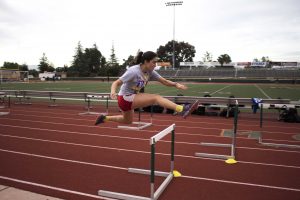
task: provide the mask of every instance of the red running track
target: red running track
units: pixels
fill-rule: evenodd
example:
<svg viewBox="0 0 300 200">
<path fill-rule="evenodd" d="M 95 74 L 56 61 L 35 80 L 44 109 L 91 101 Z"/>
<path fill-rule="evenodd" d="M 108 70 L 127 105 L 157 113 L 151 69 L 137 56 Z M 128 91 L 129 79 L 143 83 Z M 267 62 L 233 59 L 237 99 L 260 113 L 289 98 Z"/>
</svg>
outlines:
<svg viewBox="0 0 300 200">
<path fill-rule="evenodd" d="M 231 139 L 220 135 L 222 131 L 233 128 L 233 118 L 228 119 L 217 117 L 191 116 L 186 121 L 177 116 L 162 114 L 154 114 L 153 126 L 140 131 L 132 131 L 117 129 L 115 123 L 107 123 L 97 127 L 93 126 L 95 116 L 78 116 L 82 109 L 77 106 L 49 108 L 44 105 L 34 105 L 28 106 L 14 105 L 9 116 L 0 116 L 0 184 L 7 185 L 31 191 L 64 199 L 101 199 L 97 194 L 99 189 L 148 197 L 150 192 L 149 176 L 128 173 L 126 169 L 132 167 L 136 168 L 149 169 L 150 163 L 150 153 L 149 138 L 174 123 L 176 124 L 175 167 L 183 176 L 179 178 L 175 177 L 159 199 L 166 200 L 214 200 L 251 199 L 300 200 L 300 148 L 275 148 L 258 145 L 257 140 L 248 138 L 245 132 L 254 131 L 262 132 L 265 142 L 300 145 L 292 136 L 300 133 L 300 124 L 288 124 L 276 121 L 275 117 L 268 117 L 264 123 L 263 129 L 259 127 L 258 115 L 242 114 L 239 120 L 236 154 L 238 163 L 233 165 L 226 164 L 223 160 L 199 158 L 194 156 L 196 152 L 203 152 L 229 155 L 229 148 L 204 147 L 198 144 L 202 142 L 230 143 Z M 162 171 L 168 171 L 170 159 L 170 137 L 168 136 L 157 144 L 156 169 Z M 156 177 L 156 187 L 164 180 Z M 150 116 L 143 113 L 143 120 L 148 121 Z"/>
</svg>

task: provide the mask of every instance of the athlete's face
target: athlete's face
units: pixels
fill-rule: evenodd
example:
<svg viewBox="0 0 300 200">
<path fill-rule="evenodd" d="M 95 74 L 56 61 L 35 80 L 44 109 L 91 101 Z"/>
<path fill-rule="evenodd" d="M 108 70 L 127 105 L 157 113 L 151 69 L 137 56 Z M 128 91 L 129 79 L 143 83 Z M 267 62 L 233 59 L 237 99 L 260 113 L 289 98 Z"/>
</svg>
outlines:
<svg viewBox="0 0 300 200">
<path fill-rule="evenodd" d="M 148 70 L 152 70 L 150 71 L 154 70 L 155 66 L 156 68 L 156 65 L 158 58 L 154 58 L 148 62 L 146 61 L 147 66 Z"/>
</svg>

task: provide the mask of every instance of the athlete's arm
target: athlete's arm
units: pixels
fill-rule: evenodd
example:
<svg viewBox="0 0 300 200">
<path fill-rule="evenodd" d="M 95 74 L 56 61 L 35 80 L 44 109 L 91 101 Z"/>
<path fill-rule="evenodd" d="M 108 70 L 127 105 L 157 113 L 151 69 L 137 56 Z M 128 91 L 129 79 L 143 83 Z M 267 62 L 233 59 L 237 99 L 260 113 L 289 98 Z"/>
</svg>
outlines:
<svg viewBox="0 0 300 200">
<path fill-rule="evenodd" d="M 174 82 L 166 79 L 162 77 L 161 76 L 158 80 L 159 82 L 166 86 L 172 87 L 176 87 L 178 89 L 186 90 L 187 88 L 188 87 L 184 85 L 177 82 Z"/>
<path fill-rule="evenodd" d="M 117 99 L 117 95 L 116 91 L 118 87 L 122 85 L 124 83 L 119 79 L 118 79 L 112 83 L 111 87 L 111 91 L 110 95 L 111 99 Z"/>
</svg>

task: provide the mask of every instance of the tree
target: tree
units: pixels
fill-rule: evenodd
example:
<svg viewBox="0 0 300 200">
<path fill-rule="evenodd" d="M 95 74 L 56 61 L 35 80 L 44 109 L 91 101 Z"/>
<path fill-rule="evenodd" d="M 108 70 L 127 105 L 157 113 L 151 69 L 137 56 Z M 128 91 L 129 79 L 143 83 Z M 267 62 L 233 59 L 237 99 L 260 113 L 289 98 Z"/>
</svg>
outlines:
<svg viewBox="0 0 300 200">
<path fill-rule="evenodd" d="M 23 64 L 19 66 L 19 70 L 22 71 L 28 71 L 28 65 L 24 64 Z"/>
<path fill-rule="evenodd" d="M 46 72 L 44 71 L 49 72 L 53 72 L 55 70 L 53 66 L 50 65 L 48 59 L 45 54 L 44 52 L 42 58 L 40 58 L 40 64 L 37 66 L 39 66 L 38 68 L 40 72 Z"/>
<path fill-rule="evenodd" d="M 57 72 L 67 72 L 68 71 L 68 67 L 69 66 L 65 65 L 62 67 L 58 67 L 54 70 Z"/>
<path fill-rule="evenodd" d="M 204 62 L 211 62 L 212 60 L 212 56 L 213 58 L 212 54 L 207 51 L 206 50 L 206 54 L 205 52 L 203 59 L 202 57 L 203 61 Z"/>
<path fill-rule="evenodd" d="M 85 66 L 86 66 L 89 73 L 95 75 L 99 73 L 101 65 L 101 61 L 102 55 L 100 51 L 98 49 L 96 43 L 95 45 L 94 43 L 93 48 L 86 48 L 85 50 L 84 57 L 84 61 L 86 62 Z"/>
<path fill-rule="evenodd" d="M 38 73 L 39 74 L 37 70 L 35 69 L 30 69 L 29 71 L 29 75 L 32 75 L 34 77 L 38 77 Z"/>
<path fill-rule="evenodd" d="M 253 62 L 270 62 L 271 61 L 268 56 L 265 57 L 264 55 L 261 59 L 255 58 L 254 57 Z"/>
<path fill-rule="evenodd" d="M 4 69 L 19 70 L 19 64 L 18 63 L 4 62 L 3 67 Z"/>
<path fill-rule="evenodd" d="M 68 73 L 68 76 L 93 76 L 100 75 L 105 67 L 106 61 L 105 57 L 103 57 L 96 44 L 94 44 L 92 48 L 86 48 L 83 53 L 83 48 L 80 42 L 80 40 L 75 50 L 75 55 L 72 57 L 75 59 L 73 59 L 71 67 L 67 69 Z"/>
<path fill-rule="evenodd" d="M 119 64 L 115 54 L 114 46 L 112 46 L 110 58 L 106 66 L 106 74 L 108 77 L 111 76 L 118 76 L 121 70 L 121 66 Z"/>
<path fill-rule="evenodd" d="M 112 46 L 110 58 L 108 64 L 110 66 L 115 66 L 120 65 L 118 63 L 118 59 L 116 58 L 114 46 L 113 44 Z"/>
<path fill-rule="evenodd" d="M 264 55 L 261 59 L 262 62 L 270 62 L 270 60 L 268 56 L 264 57 Z"/>
<path fill-rule="evenodd" d="M 105 67 L 107 63 L 106 59 L 103 55 L 100 60 L 100 68 L 105 68 Z"/>
<path fill-rule="evenodd" d="M 134 61 L 135 63 L 135 57 L 131 55 L 126 59 L 127 60 L 123 59 L 124 63 L 120 66 L 123 66 L 121 67 L 125 69 L 126 67 L 131 66 L 135 64 Z"/>
<path fill-rule="evenodd" d="M 4 62 L 3 68 L 6 69 L 16 70 L 23 71 L 28 71 L 28 65 L 24 64 L 20 65 L 18 63 Z"/>
<path fill-rule="evenodd" d="M 227 64 L 231 62 L 231 59 L 229 55 L 227 54 L 222 54 L 224 55 L 220 55 L 217 60 L 218 60 L 218 61 L 221 65 L 222 68 L 223 66 L 223 64 L 226 63 Z"/>
<path fill-rule="evenodd" d="M 105 57 L 101 57 L 100 62 L 100 69 L 98 73 L 99 76 L 106 76 L 107 74 L 106 69 L 107 71 L 106 67 L 107 69 L 106 64 L 107 66 L 106 58 Z"/>
<path fill-rule="evenodd" d="M 196 50 L 195 52 L 195 47 L 191 45 L 188 43 L 183 42 L 179 42 L 175 41 L 175 67 L 178 68 L 180 62 L 186 62 L 193 61 L 193 57 L 195 56 Z M 158 57 L 159 57 L 161 61 L 166 62 L 171 62 L 173 66 L 172 58 L 173 52 L 173 41 L 169 41 L 166 45 L 162 46 L 160 46 L 157 50 Z"/>
<path fill-rule="evenodd" d="M 73 56 L 73 60 L 70 68 L 68 72 L 68 75 L 73 76 L 83 76 L 87 75 L 87 70 L 86 70 L 84 54 L 82 49 L 82 45 L 81 45 L 80 41 L 79 41 L 76 48 L 75 49 L 75 55 Z"/>
</svg>

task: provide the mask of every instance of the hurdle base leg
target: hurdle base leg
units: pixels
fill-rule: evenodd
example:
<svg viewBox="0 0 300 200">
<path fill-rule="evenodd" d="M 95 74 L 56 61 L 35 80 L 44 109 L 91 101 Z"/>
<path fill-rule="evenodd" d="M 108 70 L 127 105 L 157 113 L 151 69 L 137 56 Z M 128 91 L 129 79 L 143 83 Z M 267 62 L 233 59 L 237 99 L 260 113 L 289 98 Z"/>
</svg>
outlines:
<svg viewBox="0 0 300 200">
<path fill-rule="evenodd" d="M 50 102 L 48 105 L 48 107 L 57 107 L 58 105 L 56 103 L 56 99 L 51 99 L 50 97 L 50 101 L 53 101 L 51 102 L 53 103 Z"/>
<path fill-rule="evenodd" d="M 49 104 L 48 107 L 57 107 L 59 105 L 57 104 Z"/>
<path fill-rule="evenodd" d="M 102 197 L 106 197 L 115 199 L 126 200 L 151 200 L 151 198 L 144 197 L 140 196 L 133 195 L 122 193 L 107 191 L 103 190 L 99 190 L 98 193 L 98 195 Z"/>
<path fill-rule="evenodd" d="M 128 126 L 122 125 L 118 125 L 118 128 L 128 130 L 140 130 L 148 127 L 152 125 L 152 123 L 142 122 L 133 122 L 132 124 L 136 126 Z"/>
<path fill-rule="evenodd" d="M 8 115 L 10 112 L 0 112 L 0 116 Z"/>
<path fill-rule="evenodd" d="M 86 112 L 80 113 L 77 115 L 99 115 L 104 113 L 93 112 L 89 111 L 88 111 Z"/>
<path fill-rule="evenodd" d="M 151 198 L 146 197 L 133 195 L 122 193 L 114 192 L 103 190 L 99 190 L 98 193 L 99 196 L 111 198 L 115 199 L 126 200 L 157 200 L 169 184 L 173 178 L 173 176 L 172 172 L 167 172 L 155 171 L 155 176 L 159 176 L 166 177 L 166 178 L 156 191 L 154 192 L 154 196 L 153 198 L 149 197 Z M 128 172 L 133 173 L 141 174 L 146 175 L 150 175 L 151 173 L 151 171 L 149 170 L 133 168 L 128 168 Z"/>
<path fill-rule="evenodd" d="M 154 171 L 155 176 L 157 176 L 166 177 L 166 178 L 156 191 L 154 193 L 154 198 L 155 200 L 159 198 L 159 197 L 163 192 L 166 188 L 173 178 L 173 174 L 174 173 L 170 172 Z M 146 175 L 150 175 L 151 173 L 151 171 L 149 170 L 133 168 L 128 168 L 128 172 L 133 173 L 141 174 Z"/>
<path fill-rule="evenodd" d="M 293 148 L 300 148 L 300 145 L 296 145 L 284 144 L 271 143 L 267 143 L 261 142 L 259 143 L 264 146 L 277 147 L 278 149 L 278 147 Z"/>
<path fill-rule="evenodd" d="M 195 153 L 195 156 L 200 157 L 209 158 L 213 158 L 226 160 L 230 158 L 234 158 L 234 156 L 228 155 L 213 154 L 205 153 Z"/>
<path fill-rule="evenodd" d="M 275 147 L 277 148 L 281 147 L 290 148 L 300 148 L 300 145 L 293 145 L 287 144 L 271 143 L 266 143 L 262 141 L 262 137 L 260 136 L 258 139 L 259 144 L 265 146 Z"/>
<path fill-rule="evenodd" d="M 231 155 L 212 154 L 206 153 L 195 153 L 195 156 L 199 157 L 210 158 L 222 159 L 226 160 L 230 158 L 236 159 L 235 158 L 235 156 L 233 150 L 234 146 L 231 144 L 214 143 L 200 143 L 200 145 L 204 146 L 221 147 L 230 147 L 231 149 Z"/>
<path fill-rule="evenodd" d="M 133 173 L 141 174 L 145 175 L 149 175 L 152 173 L 150 172 L 152 171 L 148 170 L 133 168 L 128 168 L 128 172 Z M 167 172 L 155 171 L 154 174 L 155 172 L 155 176 L 169 177 L 168 176 L 170 173 Z"/>
<path fill-rule="evenodd" d="M 215 143 L 202 143 L 204 142 L 200 143 L 200 145 L 204 146 L 208 146 L 221 147 L 231 147 L 231 144 L 227 144 Z"/>
</svg>

